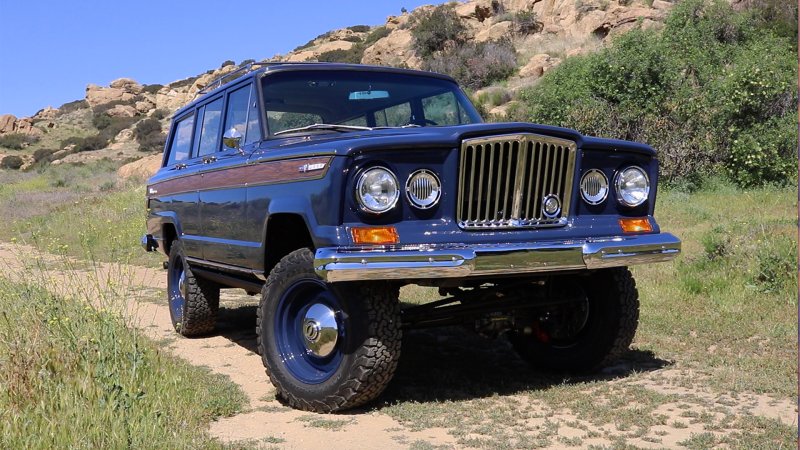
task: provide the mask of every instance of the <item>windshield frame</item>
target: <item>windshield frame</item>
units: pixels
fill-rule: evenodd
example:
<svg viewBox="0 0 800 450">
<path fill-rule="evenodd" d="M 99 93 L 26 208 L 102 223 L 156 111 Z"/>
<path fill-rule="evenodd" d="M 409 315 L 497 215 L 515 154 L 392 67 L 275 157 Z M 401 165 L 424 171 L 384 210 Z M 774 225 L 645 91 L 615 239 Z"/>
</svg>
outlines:
<svg viewBox="0 0 800 450">
<path fill-rule="evenodd" d="M 275 67 L 260 74 L 257 85 L 259 96 L 259 103 L 265 140 L 283 139 L 291 135 L 298 135 L 294 133 L 275 136 L 270 128 L 267 105 L 264 96 L 264 85 L 269 82 L 269 78 L 279 75 L 285 76 L 288 72 L 296 72 L 300 74 L 306 74 L 312 72 L 329 73 L 333 72 L 338 73 L 351 72 L 349 73 L 365 72 L 377 74 L 397 75 L 407 77 L 418 77 L 435 81 L 450 86 L 439 93 L 452 92 L 459 109 L 469 120 L 471 124 L 483 123 L 483 119 L 468 97 L 456 82 L 448 76 L 436 73 L 384 67 L 336 65 L 332 67 L 328 65 L 310 65 L 299 67 Z M 401 125 L 386 127 L 376 126 L 367 128 L 378 129 L 404 128 Z M 433 128 L 459 125 L 424 125 Z M 414 99 L 421 104 L 425 97 L 417 97 Z M 308 134 L 315 133 L 311 129 Z"/>
</svg>

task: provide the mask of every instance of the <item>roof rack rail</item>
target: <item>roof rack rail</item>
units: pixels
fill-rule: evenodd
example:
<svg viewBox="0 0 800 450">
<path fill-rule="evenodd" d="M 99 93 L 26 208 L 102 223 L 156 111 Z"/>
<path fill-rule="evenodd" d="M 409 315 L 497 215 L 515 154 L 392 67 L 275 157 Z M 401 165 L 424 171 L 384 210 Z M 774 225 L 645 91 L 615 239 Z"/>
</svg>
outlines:
<svg viewBox="0 0 800 450">
<path fill-rule="evenodd" d="M 266 61 L 264 62 L 252 62 L 240 67 L 233 71 L 218 77 L 209 82 L 208 84 L 196 92 L 193 100 L 199 96 L 205 94 L 214 90 L 229 82 L 239 78 L 260 67 L 286 65 L 317 65 L 321 63 L 314 61 L 297 62 L 275 61 Z"/>
<path fill-rule="evenodd" d="M 237 79 L 258 68 L 264 66 L 279 64 L 278 62 L 251 62 L 231 72 L 222 75 L 209 82 L 209 83 L 198 91 L 195 95 L 195 97 L 208 93 L 230 81 Z"/>
</svg>

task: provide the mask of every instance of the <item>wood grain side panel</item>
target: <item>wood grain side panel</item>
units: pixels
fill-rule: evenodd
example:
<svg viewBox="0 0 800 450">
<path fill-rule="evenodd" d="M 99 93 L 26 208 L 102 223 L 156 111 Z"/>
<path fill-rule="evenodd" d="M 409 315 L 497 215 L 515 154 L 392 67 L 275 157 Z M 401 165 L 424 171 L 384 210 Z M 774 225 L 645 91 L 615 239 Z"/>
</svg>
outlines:
<svg viewBox="0 0 800 450">
<path fill-rule="evenodd" d="M 158 197 L 185 192 L 237 187 L 249 185 L 280 183 L 320 178 L 325 175 L 332 157 L 324 156 L 308 158 L 275 161 L 235 167 L 186 176 L 159 182 L 148 186 L 148 193 L 155 191 L 147 197 Z M 301 171 L 302 166 L 324 164 L 324 168 L 305 172 Z"/>
</svg>

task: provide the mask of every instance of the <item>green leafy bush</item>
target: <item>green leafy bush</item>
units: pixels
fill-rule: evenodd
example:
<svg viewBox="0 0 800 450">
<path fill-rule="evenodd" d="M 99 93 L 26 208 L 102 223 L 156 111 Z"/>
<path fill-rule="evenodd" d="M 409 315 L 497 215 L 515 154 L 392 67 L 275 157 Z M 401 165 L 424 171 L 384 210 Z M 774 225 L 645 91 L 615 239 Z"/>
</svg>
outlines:
<svg viewBox="0 0 800 450">
<path fill-rule="evenodd" d="M 81 99 L 77 100 L 63 104 L 58 109 L 58 115 L 60 116 L 81 109 L 88 108 L 89 106 L 85 99 Z"/>
<path fill-rule="evenodd" d="M 20 133 L 10 133 L 8 134 L 0 135 L 0 147 L 16 150 L 19 150 L 31 144 L 38 142 L 39 138 L 37 136 L 33 136 Z"/>
<path fill-rule="evenodd" d="M 542 23 L 538 21 L 535 11 L 520 11 L 515 14 L 513 19 L 515 31 L 521 34 L 526 35 L 535 33 L 541 31 L 542 27 Z"/>
<path fill-rule="evenodd" d="M 62 148 L 71 145 L 75 145 L 75 151 L 79 152 L 99 150 L 104 148 L 108 145 L 108 140 L 98 134 L 86 137 L 71 137 L 61 141 Z"/>
<path fill-rule="evenodd" d="M 134 131 L 134 135 L 139 145 L 139 150 L 146 152 L 158 152 L 163 150 L 166 139 L 165 135 L 161 130 L 161 125 L 158 119 L 152 118 L 147 118 L 137 123 Z"/>
<path fill-rule="evenodd" d="M 418 55 L 424 59 L 428 58 L 435 53 L 444 50 L 447 45 L 464 43 L 466 28 L 455 11 L 453 5 L 447 4 L 420 13 L 413 17 L 411 31 L 414 41 L 414 47 Z"/>
<path fill-rule="evenodd" d="M 231 60 L 226 60 L 221 64 L 220 68 L 223 68 L 227 66 L 231 66 L 236 65 L 235 61 Z"/>
<path fill-rule="evenodd" d="M 458 80 L 460 84 L 469 88 L 476 89 L 486 86 L 494 81 L 503 80 L 513 74 L 517 67 L 516 53 L 513 44 L 507 40 L 476 43 L 472 42 L 465 43 L 445 52 L 439 52 L 431 58 L 424 61 L 423 68 L 431 71 L 448 74 Z"/>
<path fill-rule="evenodd" d="M 635 30 L 614 40 L 610 46 L 595 54 L 571 58 L 546 74 L 538 85 L 521 93 L 522 106 L 511 113 L 514 119 L 571 127 L 584 133 L 650 143 L 659 151 L 662 175 L 668 182 L 679 183 L 724 171 L 739 185 L 750 186 L 759 184 L 796 182 L 797 40 L 781 34 L 767 12 L 756 7 L 735 12 L 728 3 L 718 1 L 688 0 L 676 5 L 667 19 L 664 30 Z"/>
<path fill-rule="evenodd" d="M 6 155 L 0 162 L 0 168 L 6 169 L 17 170 L 22 167 L 23 163 L 24 163 L 23 159 L 19 156 L 15 155 Z"/>
<path fill-rule="evenodd" d="M 360 63 L 364 53 L 364 47 L 357 45 L 355 45 L 348 50 L 341 49 L 333 50 L 321 53 L 317 58 L 317 61 L 322 62 L 335 62 L 356 64 Z"/>
<path fill-rule="evenodd" d="M 388 36 L 392 31 L 384 26 L 382 26 L 375 29 L 366 37 L 363 44 L 367 47 L 372 45 L 379 40 L 383 38 Z"/>
<path fill-rule="evenodd" d="M 346 28 L 349 30 L 358 33 L 365 33 L 370 31 L 371 27 L 367 25 L 356 25 Z"/>
<path fill-rule="evenodd" d="M 163 85 L 159 84 L 149 84 L 143 86 L 143 92 L 152 94 L 156 94 L 159 90 L 163 88 Z"/>
</svg>

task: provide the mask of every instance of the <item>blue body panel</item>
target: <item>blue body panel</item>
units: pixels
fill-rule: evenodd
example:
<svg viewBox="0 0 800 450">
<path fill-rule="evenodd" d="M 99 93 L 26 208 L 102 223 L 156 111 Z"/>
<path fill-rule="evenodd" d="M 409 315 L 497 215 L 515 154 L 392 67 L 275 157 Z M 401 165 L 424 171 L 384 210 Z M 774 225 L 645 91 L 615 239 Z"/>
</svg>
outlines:
<svg viewBox="0 0 800 450">
<path fill-rule="evenodd" d="M 651 147 L 639 143 L 583 136 L 574 130 L 526 123 L 480 123 L 468 125 L 374 130 L 342 133 L 321 133 L 264 140 L 246 147 L 243 153 L 224 154 L 215 162 L 204 164 L 196 159 L 186 161 L 186 168 L 164 167 L 148 181 L 149 185 L 194 175 L 205 176 L 213 171 L 230 170 L 265 163 L 313 157 L 330 158 L 320 178 L 283 179 L 279 182 L 244 182 L 205 189 L 201 181 L 196 189 L 165 195 L 153 192 L 149 196 L 148 234 L 163 243 L 166 226 L 173 226 L 186 247 L 187 256 L 258 272 L 265 269 L 265 255 L 271 250 L 265 247 L 270 217 L 276 214 L 293 214 L 302 219 L 316 248 L 351 246 L 350 227 L 366 225 L 394 225 L 398 230 L 401 244 L 443 243 L 513 243 L 560 239 L 612 236 L 621 234 L 619 217 L 649 217 L 656 233 L 660 230 L 653 219 L 658 173 L 656 153 Z M 455 221 L 458 186 L 459 147 L 464 139 L 523 132 L 574 140 L 578 148 L 568 224 L 564 227 L 514 230 L 462 230 Z M 394 172 L 402 186 L 413 171 L 424 168 L 439 174 L 442 185 L 442 196 L 437 206 L 428 210 L 412 208 L 403 194 L 394 210 L 379 216 L 363 213 L 357 206 L 354 194 L 356 177 L 363 168 L 373 165 L 386 166 Z M 616 171 L 631 165 L 641 166 L 648 174 L 651 184 L 650 198 L 640 208 L 619 207 L 614 188 L 610 189 L 609 198 L 599 206 L 591 206 L 581 200 L 578 192 L 581 175 L 591 168 L 602 170 L 612 184 Z M 213 97 L 228 86 L 240 87 L 250 79 L 289 68 L 278 67 L 245 76 L 208 94 L 205 98 Z M 190 111 L 201 100 L 177 112 L 176 118 Z M 396 70 L 369 68 L 365 70 Z"/>
</svg>

